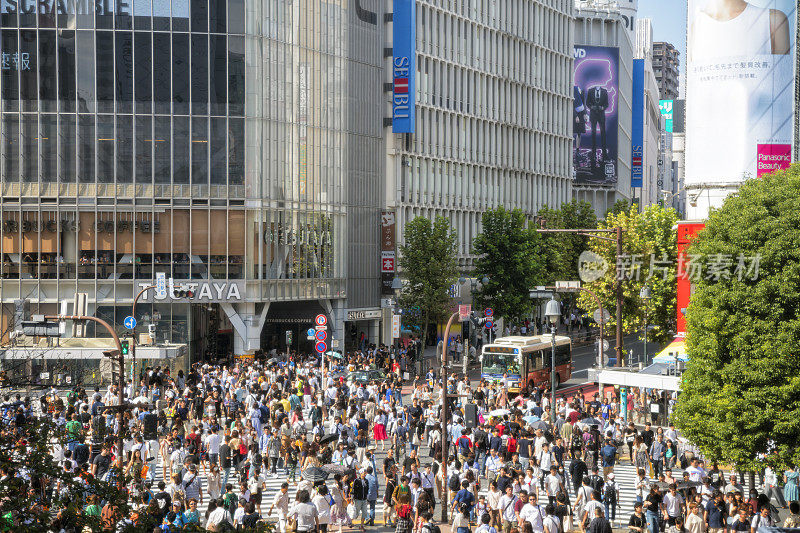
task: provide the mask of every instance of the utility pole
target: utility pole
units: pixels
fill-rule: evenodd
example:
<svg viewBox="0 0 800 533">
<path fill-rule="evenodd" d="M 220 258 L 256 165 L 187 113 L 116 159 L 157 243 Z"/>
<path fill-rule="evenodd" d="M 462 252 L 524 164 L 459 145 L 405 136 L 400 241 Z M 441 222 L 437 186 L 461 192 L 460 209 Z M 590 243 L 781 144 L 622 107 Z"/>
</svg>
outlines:
<svg viewBox="0 0 800 533">
<path fill-rule="evenodd" d="M 616 246 L 616 256 L 617 260 L 615 265 L 616 287 L 616 344 L 615 351 L 617 357 L 616 366 L 623 367 L 622 304 L 623 306 L 622 276 L 619 270 L 619 258 L 622 253 L 622 235 L 623 229 L 619 227 L 610 229 L 537 229 L 537 233 L 572 233 L 609 242 L 614 242 Z M 616 234 L 612 237 L 596 234 L 611 233 Z M 544 226 L 544 220 L 540 221 Z"/>
</svg>

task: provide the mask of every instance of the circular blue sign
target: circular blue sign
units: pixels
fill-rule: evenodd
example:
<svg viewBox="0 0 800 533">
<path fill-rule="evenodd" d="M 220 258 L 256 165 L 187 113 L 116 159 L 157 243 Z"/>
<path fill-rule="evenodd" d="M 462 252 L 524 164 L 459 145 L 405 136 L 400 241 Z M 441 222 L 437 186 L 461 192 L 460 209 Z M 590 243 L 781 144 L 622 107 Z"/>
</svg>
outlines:
<svg viewBox="0 0 800 533">
<path fill-rule="evenodd" d="M 327 346 L 325 342 L 319 341 L 321 342 L 317 342 L 315 346 L 315 350 L 319 353 L 323 353 L 327 351 Z"/>
<path fill-rule="evenodd" d="M 493 309 L 491 308 L 486 308 L 485 311 L 485 316 L 488 317 L 492 317 L 493 315 Z"/>
<path fill-rule="evenodd" d="M 316 332 L 315 336 L 318 342 L 319 341 L 325 341 L 327 338 L 327 334 L 325 330 L 320 330 Z"/>
<path fill-rule="evenodd" d="M 315 329 L 313 328 L 309 328 L 307 331 L 307 336 L 314 336 L 315 332 Z"/>
<path fill-rule="evenodd" d="M 123 323 L 126 328 L 130 330 L 136 329 L 135 328 L 137 324 L 137 323 L 136 319 L 132 316 L 128 316 L 124 319 Z"/>
<path fill-rule="evenodd" d="M 485 323 L 485 327 L 488 329 L 494 328 L 493 327 L 494 325 L 492 321 L 488 321 Z"/>
</svg>

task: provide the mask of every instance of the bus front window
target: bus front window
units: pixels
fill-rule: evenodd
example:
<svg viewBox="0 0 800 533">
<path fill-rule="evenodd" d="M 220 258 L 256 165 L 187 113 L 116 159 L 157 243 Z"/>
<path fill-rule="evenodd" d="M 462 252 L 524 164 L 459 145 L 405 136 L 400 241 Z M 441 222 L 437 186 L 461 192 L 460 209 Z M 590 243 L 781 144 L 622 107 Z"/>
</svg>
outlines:
<svg viewBox="0 0 800 533">
<path fill-rule="evenodd" d="M 520 369 L 517 360 L 517 355 L 511 354 L 489 353 L 485 353 L 483 361 L 483 373 L 490 374 L 499 375 L 501 376 L 506 373 L 510 376 L 514 375 L 519 376 L 520 374 Z"/>
</svg>

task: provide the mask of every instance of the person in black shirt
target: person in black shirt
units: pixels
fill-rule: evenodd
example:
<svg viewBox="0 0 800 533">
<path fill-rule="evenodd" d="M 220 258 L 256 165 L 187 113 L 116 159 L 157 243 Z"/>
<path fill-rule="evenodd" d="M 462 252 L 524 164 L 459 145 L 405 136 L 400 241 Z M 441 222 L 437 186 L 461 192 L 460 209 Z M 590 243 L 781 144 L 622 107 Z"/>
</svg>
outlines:
<svg viewBox="0 0 800 533">
<path fill-rule="evenodd" d="M 628 527 L 629 533 L 645 533 L 646 521 L 644 515 L 642 511 L 642 503 L 637 501 L 634 505 L 634 512 L 631 516 L 629 520 Z"/>
<path fill-rule="evenodd" d="M 582 483 L 584 476 L 589 472 L 586 463 L 578 456 L 572 460 L 569 468 L 570 476 L 572 480 L 575 494 L 577 495 Z"/>
<path fill-rule="evenodd" d="M 641 432 L 640 436 L 642 440 L 646 445 L 649 451 L 652 446 L 654 438 L 654 433 L 651 428 L 651 424 L 647 423 L 644 430 Z"/>
<path fill-rule="evenodd" d="M 158 486 L 159 491 L 154 495 L 154 499 L 162 513 L 162 517 L 171 509 L 172 505 L 172 500 L 171 496 L 165 489 L 166 486 L 164 481 L 159 481 Z"/>
<path fill-rule="evenodd" d="M 111 464 L 110 451 L 108 447 L 103 447 L 101 453 L 95 457 L 92 463 L 92 473 L 95 478 L 102 479 L 110 468 Z"/>
</svg>

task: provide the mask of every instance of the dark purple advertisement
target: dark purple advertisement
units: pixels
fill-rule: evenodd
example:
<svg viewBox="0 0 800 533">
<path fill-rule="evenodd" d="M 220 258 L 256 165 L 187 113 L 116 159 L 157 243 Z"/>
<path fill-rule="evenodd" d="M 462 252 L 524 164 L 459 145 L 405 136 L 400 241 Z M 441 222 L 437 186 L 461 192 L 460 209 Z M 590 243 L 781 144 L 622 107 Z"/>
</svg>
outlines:
<svg viewBox="0 0 800 533">
<path fill-rule="evenodd" d="M 618 110 L 619 86 L 618 77 L 619 53 L 618 48 L 576 45 L 574 51 L 575 58 L 573 84 L 574 109 L 573 118 L 573 157 L 574 169 L 573 177 L 575 182 L 598 185 L 614 185 L 617 181 L 618 133 Z"/>
</svg>

